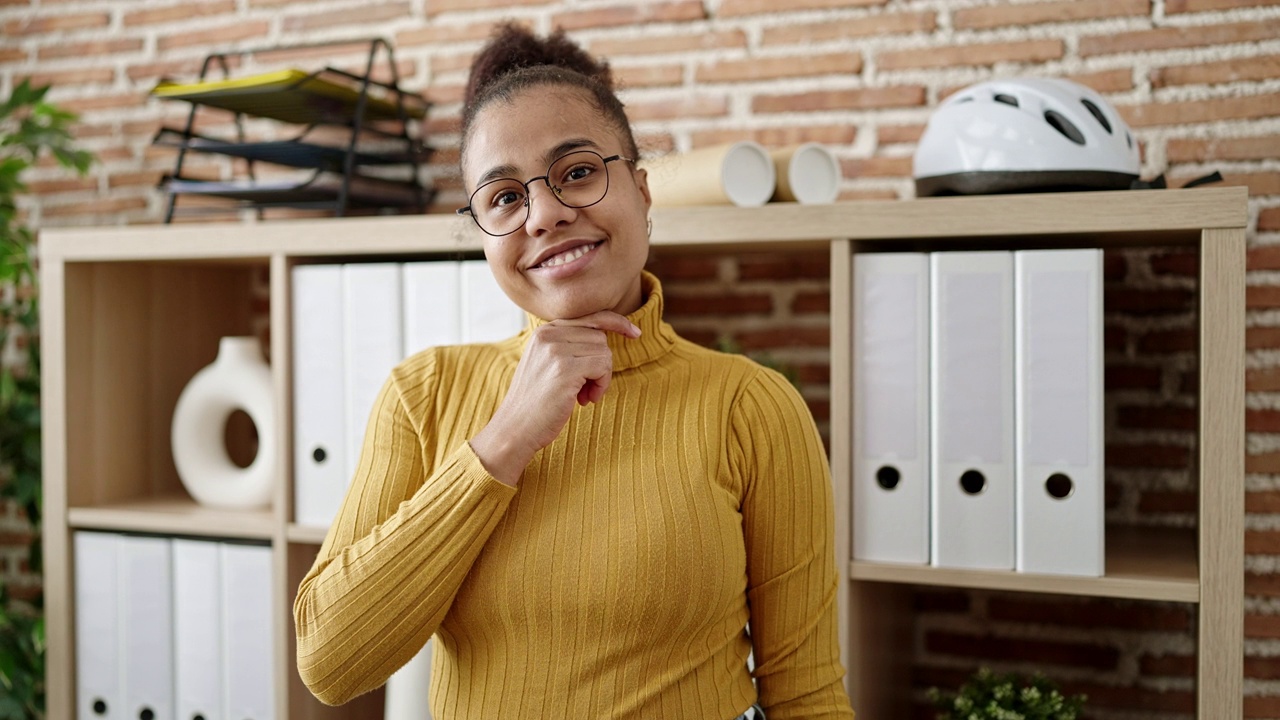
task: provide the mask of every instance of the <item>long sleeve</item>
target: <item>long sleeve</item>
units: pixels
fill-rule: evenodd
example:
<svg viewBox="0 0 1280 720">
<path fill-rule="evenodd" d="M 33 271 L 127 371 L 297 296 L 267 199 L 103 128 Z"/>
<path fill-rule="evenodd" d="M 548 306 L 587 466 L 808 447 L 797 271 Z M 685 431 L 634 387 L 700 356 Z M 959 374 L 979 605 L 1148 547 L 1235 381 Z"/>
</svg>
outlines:
<svg viewBox="0 0 1280 720">
<path fill-rule="evenodd" d="M 440 624 L 469 571 L 517 491 L 489 476 L 467 443 L 462 441 L 434 467 L 430 467 L 439 429 L 432 427 L 435 377 L 430 355 L 412 375 L 399 368 L 384 385 L 373 408 L 358 468 L 341 509 L 309 573 L 301 583 L 294 607 L 299 675 L 322 702 L 337 705 L 384 684 L 389 676 L 419 651 Z"/>
<path fill-rule="evenodd" d="M 746 484 L 742 509 L 747 561 L 750 624 L 761 703 L 770 720 L 797 718 L 851 718 L 853 714 L 842 683 L 844 672 L 839 659 L 837 611 L 838 576 L 835 568 L 833 499 L 827 463 L 814 422 L 798 393 L 778 373 L 762 369 L 740 395 L 732 413 L 731 462 Z"/>
</svg>

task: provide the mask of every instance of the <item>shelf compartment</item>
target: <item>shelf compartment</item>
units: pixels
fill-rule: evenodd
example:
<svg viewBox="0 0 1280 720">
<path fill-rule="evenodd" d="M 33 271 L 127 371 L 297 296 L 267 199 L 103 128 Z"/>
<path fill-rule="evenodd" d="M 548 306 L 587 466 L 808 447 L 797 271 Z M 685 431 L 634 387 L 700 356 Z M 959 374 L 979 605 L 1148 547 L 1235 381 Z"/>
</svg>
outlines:
<svg viewBox="0 0 1280 720">
<path fill-rule="evenodd" d="M 345 148 L 308 142 L 300 138 L 279 141 L 235 142 L 197 135 L 185 136 L 182 131 L 172 128 L 162 128 L 153 139 L 154 145 L 192 150 L 304 169 L 322 169 L 334 172 L 342 172 L 347 152 Z M 416 153 L 356 151 L 353 158 L 356 165 L 416 165 L 426 162 L 432 152 L 426 148 L 421 148 Z"/>
<path fill-rule="evenodd" d="M 342 185 L 342 177 L 318 170 L 307 179 L 208 181 L 170 179 L 165 184 L 166 191 L 175 195 L 198 195 L 243 201 L 258 207 L 278 206 L 301 207 L 312 207 L 338 203 Z M 430 200 L 430 195 L 425 189 L 407 182 L 399 182 L 364 176 L 352 176 L 348 188 L 348 204 L 355 206 L 382 207 L 400 207 L 425 206 Z"/>
<path fill-rule="evenodd" d="M 276 521 L 271 509 L 249 510 L 226 510 L 202 506 L 186 495 L 164 495 L 89 507 L 68 507 L 68 526 L 77 529 L 132 531 L 219 538 L 236 538 L 260 540 L 272 540 Z"/>
<path fill-rule="evenodd" d="M 984 571 L 882 563 L 853 560 L 849 572 L 851 581 L 868 581 L 997 590 L 1066 594 L 1084 596 L 1195 603 L 1200 601 L 1195 533 L 1188 530 L 1133 528 L 1108 528 L 1106 540 L 1106 576 L 1097 578 L 999 571 Z"/>
<path fill-rule="evenodd" d="M 288 123 L 308 125 L 320 122 L 344 125 L 354 122 L 360 94 L 360 79 L 331 68 L 312 73 L 291 69 L 232 79 L 186 83 L 162 81 L 152 90 L 152 94 L 163 99 L 181 100 L 240 113 L 273 119 Z M 373 88 L 386 89 L 381 83 L 369 82 L 370 95 L 366 98 L 364 120 L 399 120 L 401 116 L 397 100 L 401 99 L 405 119 L 420 120 L 427 115 L 428 102 L 419 96 L 402 91 L 381 96 L 372 94 Z"/>
</svg>

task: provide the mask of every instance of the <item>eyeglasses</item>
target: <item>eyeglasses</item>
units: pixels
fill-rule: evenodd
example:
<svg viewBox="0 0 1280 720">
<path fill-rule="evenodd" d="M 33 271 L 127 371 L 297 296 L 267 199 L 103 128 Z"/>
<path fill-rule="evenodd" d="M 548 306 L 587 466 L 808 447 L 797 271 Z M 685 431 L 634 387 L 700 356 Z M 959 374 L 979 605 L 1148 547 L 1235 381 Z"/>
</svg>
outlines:
<svg viewBox="0 0 1280 720">
<path fill-rule="evenodd" d="M 620 160 L 632 163 L 636 160 L 618 155 L 604 157 L 594 151 L 584 150 L 569 153 L 558 158 L 551 163 L 545 175 L 532 178 L 524 183 L 512 178 L 501 178 L 485 183 L 475 190 L 469 200 L 469 205 L 455 211 L 460 215 L 470 214 L 480 229 L 491 236 L 503 236 L 513 233 L 526 223 L 530 210 L 529 186 L 539 180 L 545 183 L 560 203 L 567 207 L 578 209 L 598 204 L 605 196 L 609 187 L 608 163 Z"/>
</svg>

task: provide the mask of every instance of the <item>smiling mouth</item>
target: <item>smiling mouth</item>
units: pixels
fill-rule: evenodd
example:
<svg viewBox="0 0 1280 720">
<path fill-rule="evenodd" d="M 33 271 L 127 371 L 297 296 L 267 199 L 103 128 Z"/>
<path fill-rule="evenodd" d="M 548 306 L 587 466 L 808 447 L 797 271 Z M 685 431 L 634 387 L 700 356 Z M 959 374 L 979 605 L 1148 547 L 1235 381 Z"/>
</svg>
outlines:
<svg viewBox="0 0 1280 720">
<path fill-rule="evenodd" d="M 600 241 L 595 243 L 579 246 L 561 253 L 552 256 L 536 266 L 534 268 L 552 268 L 572 262 L 593 251 L 601 245 L 604 241 Z"/>
</svg>

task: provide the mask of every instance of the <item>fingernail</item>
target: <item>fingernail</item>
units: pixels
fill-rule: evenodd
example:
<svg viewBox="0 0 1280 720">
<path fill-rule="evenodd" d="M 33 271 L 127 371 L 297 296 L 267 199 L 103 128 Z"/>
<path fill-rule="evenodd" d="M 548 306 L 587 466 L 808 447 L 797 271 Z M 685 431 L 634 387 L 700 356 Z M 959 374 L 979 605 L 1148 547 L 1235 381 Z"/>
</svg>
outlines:
<svg viewBox="0 0 1280 720">
<path fill-rule="evenodd" d="M 633 337 L 639 337 L 642 332 L 640 328 L 633 323 L 632 322 L 631 326 L 633 330 Z"/>
</svg>

